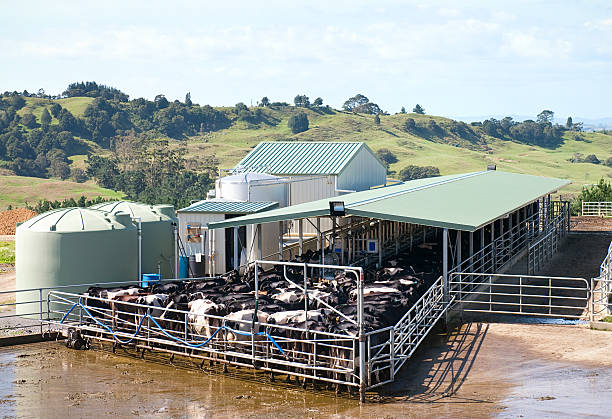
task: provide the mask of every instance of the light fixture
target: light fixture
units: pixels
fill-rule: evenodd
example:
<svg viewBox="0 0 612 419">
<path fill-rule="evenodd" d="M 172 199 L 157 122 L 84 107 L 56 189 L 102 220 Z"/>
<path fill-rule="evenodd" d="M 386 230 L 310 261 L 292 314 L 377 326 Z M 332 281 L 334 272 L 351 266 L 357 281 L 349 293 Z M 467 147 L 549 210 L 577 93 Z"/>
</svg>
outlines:
<svg viewBox="0 0 612 419">
<path fill-rule="evenodd" d="M 330 213 L 331 216 L 344 216 L 345 214 L 345 205 L 343 201 L 329 201 Z"/>
</svg>

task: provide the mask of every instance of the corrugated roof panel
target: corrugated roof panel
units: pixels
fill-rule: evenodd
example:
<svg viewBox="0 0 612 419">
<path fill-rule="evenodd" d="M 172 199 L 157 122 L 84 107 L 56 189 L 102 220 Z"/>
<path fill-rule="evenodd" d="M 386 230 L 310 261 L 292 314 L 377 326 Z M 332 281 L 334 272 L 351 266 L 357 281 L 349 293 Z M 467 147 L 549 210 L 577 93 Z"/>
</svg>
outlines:
<svg viewBox="0 0 612 419">
<path fill-rule="evenodd" d="M 195 203 L 185 208 L 179 210 L 178 212 L 218 213 L 229 214 L 251 214 L 266 210 L 275 208 L 279 204 L 276 202 L 254 202 L 232 201 L 224 201 L 204 200 Z"/>
<path fill-rule="evenodd" d="M 344 200 L 347 215 L 360 216 L 468 231 L 473 231 L 570 183 L 566 180 L 497 171 L 486 171 L 417 180 L 397 185 L 343 195 L 339 197 L 310 202 L 251 215 L 211 224 L 211 229 L 232 226 L 329 215 L 329 200 Z"/>
<path fill-rule="evenodd" d="M 358 142 L 261 142 L 233 168 L 233 172 L 264 172 L 279 175 L 332 175 L 339 174 L 345 166 L 359 150 L 362 147 L 367 147 L 364 143 Z"/>
</svg>

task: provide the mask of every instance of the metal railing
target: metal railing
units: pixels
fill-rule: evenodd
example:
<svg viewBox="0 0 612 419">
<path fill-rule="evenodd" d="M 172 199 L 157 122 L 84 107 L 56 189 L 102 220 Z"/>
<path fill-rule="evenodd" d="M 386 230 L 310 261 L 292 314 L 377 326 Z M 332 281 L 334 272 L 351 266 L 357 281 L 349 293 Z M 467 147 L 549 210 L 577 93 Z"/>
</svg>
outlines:
<svg viewBox="0 0 612 419">
<path fill-rule="evenodd" d="M 562 238 L 567 235 L 568 231 L 567 226 L 567 217 L 565 212 L 559 212 L 545 227 L 543 236 L 534 238 L 534 241 L 530 242 L 528 248 L 528 259 L 527 261 L 529 274 L 533 274 L 542 269 L 545 264 L 551 260 L 558 250 L 559 245 Z"/>
<path fill-rule="evenodd" d="M 591 293 L 590 282 L 583 278 L 539 276 L 455 272 L 450 275 L 449 285 L 451 294 L 455 299 L 455 304 L 461 304 L 460 310 L 467 312 L 481 312 L 501 314 L 521 314 L 521 315 L 584 319 L 589 317 L 591 300 Z"/>
<path fill-rule="evenodd" d="M 609 217 L 612 217 L 612 201 L 588 202 L 582 201 L 582 210 L 581 212 L 582 216 Z"/>
<path fill-rule="evenodd" d="M 155 308 L 148 305 L 112 300 L 56 291 L 49 293 L 47 323 L 79 328 L 85 337 L 120 345 L 131 346 L 140 350 L 152 350 L 237 366 L 252 367 L 269 372 L 289 374 L 304 378 L 355 386 L 359 385 L 355 362 L 357 347 L 357 337 L 315 330 L 306 330 L 283 325 L 269 324 L 248 319 L 237 319 L 168 308 Z"/>
<path fill-rule="evenodd" d="M 612 314 L 612 243 L 611 241 L 606 256 L 600 266 L 600 276 L 592 279 L 593 301 L 593 316 L 607 316 Z"/>
</svg>

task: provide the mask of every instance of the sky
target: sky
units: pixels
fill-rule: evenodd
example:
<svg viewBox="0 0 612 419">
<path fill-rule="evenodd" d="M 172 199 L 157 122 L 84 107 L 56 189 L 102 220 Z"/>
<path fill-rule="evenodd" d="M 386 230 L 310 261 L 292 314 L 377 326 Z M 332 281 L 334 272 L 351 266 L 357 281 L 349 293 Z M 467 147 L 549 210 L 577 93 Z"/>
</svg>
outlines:
<svg viewBox="0 0 612 419">
<path fill-rule="evenodd" d="M 230 106 L 242 101 L 250 106 L 266 95 L 271 100 L 291 102 L 296 94 L 306 94 L 312 99 L 321 96 L 326 104 L 339 109 L 347 98 L 361 92 L 387 112 L 397 113 L 403 105 L 410 111 L 417 102 L 430 114 L 454 117 L 473 115 L 535 115 L 544 109 L 552 109 L 557 117 L 576 116 L 595 118 L 612 117 L 612 1 L 606 0 L 539 1 L 535 0 L 498 1 L 494 0 L 334 1 L 158 1 L 106 0 L 102 2 L 30 0 L 3 4 L 0 32 L 0 91 L 36 91 L 43 87 L 48 94 L 60 94 L 70 82 L 91 80 L 116 87 L 135 98 L 165 94 L 167 98 L 183 100 L 188 91 L 195 103 Z"/>
</svg>

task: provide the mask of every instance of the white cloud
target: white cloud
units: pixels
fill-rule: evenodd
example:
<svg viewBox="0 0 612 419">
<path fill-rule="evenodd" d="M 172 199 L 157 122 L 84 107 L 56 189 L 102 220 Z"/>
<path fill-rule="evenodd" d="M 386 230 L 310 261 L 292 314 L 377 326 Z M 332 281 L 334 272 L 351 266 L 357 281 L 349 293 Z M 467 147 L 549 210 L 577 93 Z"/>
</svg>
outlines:
<svg viewBox="0 0 612 419">
<path fill-rule="evenodd" d="M 503 55 L 511 55 L 528 58 L 558 58 L 567 59 L 571 54 L 573 49 L 573 45 L 569 40 L 557 38 L 550 39 L 535 33 L 536 31 L 529 32 L 512 32 L 504 34 L 504 41 L 500 49 Z"/>
<path fill-rule="evenodd" d="M 603 19 L 592 21 L 588 21 L 584 23 L 584 26 L 588 28 L 589 29 L 608 30 L 612 29 L 612 18 L 605 18 L 607 19 Z"/>
</svg>

